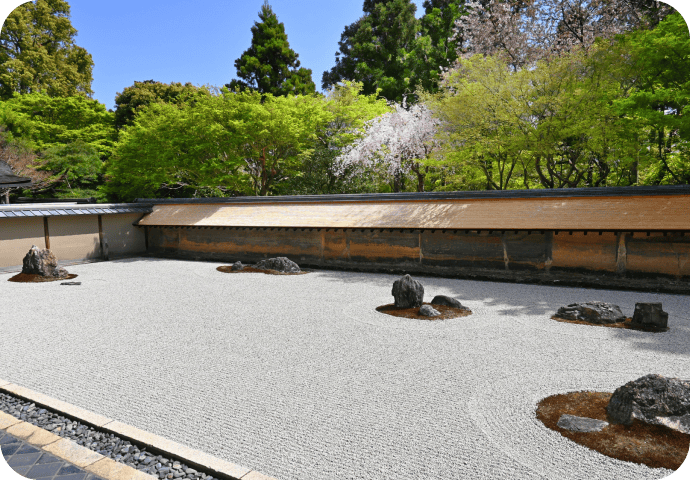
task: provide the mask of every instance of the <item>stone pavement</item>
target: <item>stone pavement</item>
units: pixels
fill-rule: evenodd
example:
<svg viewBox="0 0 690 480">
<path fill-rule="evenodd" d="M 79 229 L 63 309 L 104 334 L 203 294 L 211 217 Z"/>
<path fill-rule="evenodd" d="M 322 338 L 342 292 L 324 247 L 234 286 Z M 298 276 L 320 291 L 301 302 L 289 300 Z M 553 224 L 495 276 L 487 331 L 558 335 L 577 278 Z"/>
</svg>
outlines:
<svg viewBox="0 0 690 480">
<path fill-rule="evenodd" d="M 13 470 L 24 477 L 35 480 L 104 480 L 103 478 L 88 472 L 69 462 L 63 460 L 39 448 L 29 444 L 4 431 L 0 430 L 0 446 L 4 459 Z"/>
</svg>

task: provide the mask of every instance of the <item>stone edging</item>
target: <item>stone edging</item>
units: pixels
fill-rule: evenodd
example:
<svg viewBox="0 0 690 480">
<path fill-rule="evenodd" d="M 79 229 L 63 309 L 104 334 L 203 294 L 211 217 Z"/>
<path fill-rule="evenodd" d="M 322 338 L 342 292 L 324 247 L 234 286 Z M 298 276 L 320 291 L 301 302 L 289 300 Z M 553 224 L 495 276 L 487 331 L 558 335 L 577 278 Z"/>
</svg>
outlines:
<svg viewBox="0 0 690 480">
<path fill-rule="evenodd" d="M 144 446 L 150 451 L 154 451 L 222 479 L 243 480 L 277 480 L 259 472 L 226 461 L 197 450 L 189 448 L 159 436 L 91 412 L 81 408 L 0 379 L 0 391 L 32 402 L 41 407 L 53 410 L 60 415 L 68 417 L 107 433 L 112 433 L 125 440 Z M 8 414 L 0 411 L 0 430 L 5 430 L 9 433 L 66 461 L 108 480 L 158 480 L 156 477 L 137 470 L 129 466 L 106 457 L 89 449 Z"/>
</svg>

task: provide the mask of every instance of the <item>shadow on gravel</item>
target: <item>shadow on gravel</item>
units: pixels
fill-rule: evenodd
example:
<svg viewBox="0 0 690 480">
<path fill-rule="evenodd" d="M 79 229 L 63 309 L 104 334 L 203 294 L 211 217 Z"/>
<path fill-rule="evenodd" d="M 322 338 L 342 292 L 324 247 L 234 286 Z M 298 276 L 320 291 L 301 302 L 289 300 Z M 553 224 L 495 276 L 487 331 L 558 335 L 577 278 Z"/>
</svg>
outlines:
<svg viewBox="0 0 690 480">
<path fill-rule="evenodd" d="M 690 314 L 687 310 L 690 300 L 689 296 L 646 292 L 569 287 L 470 280 L 416 275 L 411 275 L 425 287 L 425 297 L 443 294 L 456 298 L 462 302 L 478 302 L 486 307 L 493 308 L 493 312 L 509 319 L 518 315 L 542 317 L 546 321 L 557 322 L 551 318 L 560 306 L 578 302 L 596 300 L 618 304 L 624 313 L 632 317 L 636 302 L 662 302 L 665 311 L 669 312 L 669 332 L 646 332 L 623 329 L 611 329 L 611 334 L 615 340 L 628 343 L 632 349 L 679 355 L 690 355 Z M 315 270 L 325 281 L 349 284 L 363 284 L 373 287 L 391 289 L 394 281 L 400 278 L 400 274 L 357 272 L 337 270 Z M 392 293 L 389 298 L 372 298 L 373 305 L 392 301 Z"/>
</svg>

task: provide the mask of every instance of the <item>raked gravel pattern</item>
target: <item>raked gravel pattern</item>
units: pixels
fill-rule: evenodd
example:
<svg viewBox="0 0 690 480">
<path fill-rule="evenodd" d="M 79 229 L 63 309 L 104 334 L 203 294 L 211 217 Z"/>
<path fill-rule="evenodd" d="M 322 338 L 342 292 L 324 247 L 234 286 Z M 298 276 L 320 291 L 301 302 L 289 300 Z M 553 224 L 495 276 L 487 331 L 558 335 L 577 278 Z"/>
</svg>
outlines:
<svg viewBox="0 0 690 480">
<path fill-rule="evenodd" d="M 62 286 L 60 282 L 24 284 L 5 281 L 14 274 L 0 274 L 0 377 L 6 380 L 282 480 L 313 479 L 604 479 L 661 479 L 673 473 L 610 458 L 576 444 L 543 426 L 535 417 L 536 403 L 545 396 L 577 390 L 609 391 L 648 373 L 690 379 L 690 298 L 686 296 L 484 282 L 415 276 L 425 287 L 425 299 L 441 294 L 454 296 L 474 312 L 472 316 L 442 321 L 425 321 L 392 317 L 375 311 L 375 307 L 392 302 L 391 290 L 395 275 L 318 270 L 305 275 L 277 276 L 254 273 L 225 274 L 215 270 L 221 263 L 141 258 L 70 266 L 82 285 Z M 561 323 L 549 319 L 561 305 L 593 300 L 615 303 L 630 317 L 636 302 L 661 302 L 669 315 L 670 332 L 656 333 Z"/>
</svg>

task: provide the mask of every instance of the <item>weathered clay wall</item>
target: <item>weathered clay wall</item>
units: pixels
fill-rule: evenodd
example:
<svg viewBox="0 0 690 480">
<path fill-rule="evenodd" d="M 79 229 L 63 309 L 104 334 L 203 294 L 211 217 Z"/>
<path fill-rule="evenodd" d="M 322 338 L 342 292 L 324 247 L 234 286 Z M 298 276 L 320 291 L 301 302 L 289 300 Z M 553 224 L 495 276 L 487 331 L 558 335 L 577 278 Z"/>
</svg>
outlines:
<svg viewBox="0 0 690 480">
<path fill-rule="evenodd" d="M 32 218 L 14 218 L 2 219 L 0 226 L 0 268 L 2 267 L 22 265 L 23 258 L 34 244 L 40 248 L 45 248 L 44 225 L 42 218 L 30 217 Z"/>
<path fill-rule="evenodd" d="M 485 231 L 402 229 L 249 228 L 237 227 L 148 227 L 148 252 L 172 257 L 250 263 L 269 257 L 285 256 L 304 266 L 352 268 L 362 270 L 378 270 L 385 269 L 450 274 L 455 270 L 473 268 L 487 268 L 501 270 L 524 270 L 537 272 L 562 271 L 601 272 L 636 275 L 651 275 L 690 276 L 690 236 L 636 233 L 632 236 L 628 233 L 567 232 Z"/>
<path fill-rule="evenodd" d="M 132 224 L 142 217 L 142 213 L 124 213 L 126 214 L 100 215 L 91 214 L 71 215 L 55 215 L 47 217 L 0 218 L 0 268 L 21 268 L 23 259 L 33 244 L 43 249 L 48 247 L 60 261 L 70 262 L 102 258 L 101 235 L 108 241 L 109 257 L 141 254 L 146 251 L 144 230 Z"/>
</svg>

